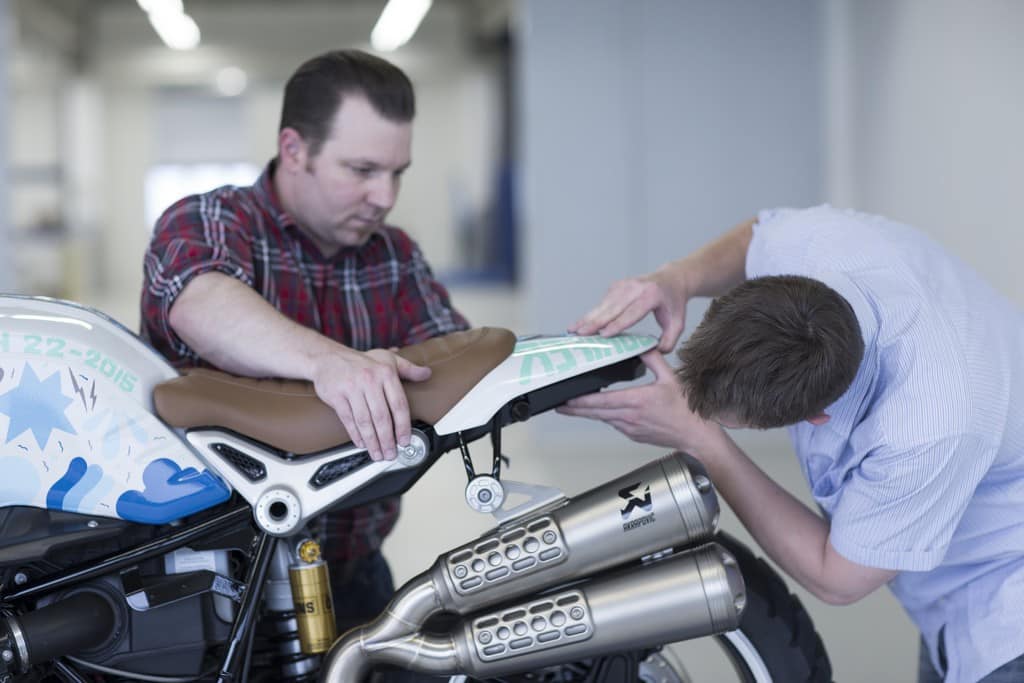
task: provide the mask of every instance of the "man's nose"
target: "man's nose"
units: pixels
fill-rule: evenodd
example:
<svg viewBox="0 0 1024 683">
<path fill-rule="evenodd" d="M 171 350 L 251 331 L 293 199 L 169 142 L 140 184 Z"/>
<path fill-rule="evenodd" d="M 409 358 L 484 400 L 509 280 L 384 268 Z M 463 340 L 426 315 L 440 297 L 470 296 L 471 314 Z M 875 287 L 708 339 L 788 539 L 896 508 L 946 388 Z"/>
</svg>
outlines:
<svg viewBox="0 0 1024 683">
<path fill-rule="evenodd" d="M 372 180 L 368 192 L 368 202 L 379 208 L 387 210 L 392 208 L 397 198 L 398 186 L 397 180 L 389 174 L 382 174 Z"/>
</svg>

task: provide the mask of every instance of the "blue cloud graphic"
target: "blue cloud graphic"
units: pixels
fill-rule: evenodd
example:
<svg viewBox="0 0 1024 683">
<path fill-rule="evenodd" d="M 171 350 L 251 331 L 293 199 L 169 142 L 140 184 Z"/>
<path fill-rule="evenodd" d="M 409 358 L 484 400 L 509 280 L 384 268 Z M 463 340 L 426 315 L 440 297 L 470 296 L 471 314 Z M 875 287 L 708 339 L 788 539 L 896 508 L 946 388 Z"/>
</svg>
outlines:
<svg viewBox="0 0 1024 683">
<path fill-rule="evenodd" d="M 200 472 L 193 468 L 181 469 L 177 463 L 162 457 L 149 463 L 143 474 L 144 490 L 128 490 L 119 497 L 116 507 L 117 515 L 126 520 L 152 524 L 163 524 L 210 507 L 228 499 L 231 493 L 222 482 L 206 470 Z"/>
</svg>

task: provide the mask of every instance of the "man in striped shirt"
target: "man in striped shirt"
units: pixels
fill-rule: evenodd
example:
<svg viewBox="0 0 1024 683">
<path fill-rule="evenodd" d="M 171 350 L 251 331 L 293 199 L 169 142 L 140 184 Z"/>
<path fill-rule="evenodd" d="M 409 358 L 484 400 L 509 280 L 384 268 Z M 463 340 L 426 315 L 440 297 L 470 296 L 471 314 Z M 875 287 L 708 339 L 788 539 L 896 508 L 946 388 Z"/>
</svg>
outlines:
<svg viewBox="0 0 1024 683">
<path fill-rule="evenodd" d="M 144 262 L 145 282 L 141 300 L 142 336 L 179 368 L 207 365 L 238 375 L 309 379 L 320 398 L 333 407 L 355 443 L 376 459 L 396 457 L 396 445 L 408 445 L 412 425 L 401 381 L 426 380 L 430 369 L 412 364 L 388 350 L 468 327 L 464 318 L 452 308 L 447 292 L 434 278 L 416 243 L 403 231 L 384 222 L 398 195 L 401 177 L 410 164 L 414 93 L 407 76 L 392 64 L 363 52 L 347 50 L 326 53 L 304 63 L 287 82 L 275 156 L 252 187 L 223 187 L 175 202 L 159 219 Z M 379 549 L 399 513 L 395 498 L 324 516 L 325 554 L 331 566 L 338 618 L 343 627 L 376 616 L 392 592 L 391 575 Z"/>
<path fill-rule="evenodd" d="M 765 211 L 697 252 L 649 275 L 616 283 L 598 306 L 573 326 L 580 334 L 615 334 L 652 312 L 663 329 L 660 351 L 672 350 L 682 331 L 686 302 L 693 296 L 716 296 L 699 327 L 679 351 L 683 366 L 675 373 L 656 351 L 644 358 L 656 377 L 652 385 L 576 398 L 562 412 L 605 420 L 635 440 L 687 451 L 703 461 L 721 493 L 766 553 L 805 588 L 829 604 L 849 604 L 887 584 L 921 630 L 920 681 L 1005 683 L 1024 680 L 1024 411 L 1024 315 L 966 266 L 915 229 L 882 218 L 823 206 L 810 209 Z M 768 478 L 729 437 L 723 427 L 773 428 L 787 425 L 806 480 L 824 516 L 816 514 Z"/>
</svg>

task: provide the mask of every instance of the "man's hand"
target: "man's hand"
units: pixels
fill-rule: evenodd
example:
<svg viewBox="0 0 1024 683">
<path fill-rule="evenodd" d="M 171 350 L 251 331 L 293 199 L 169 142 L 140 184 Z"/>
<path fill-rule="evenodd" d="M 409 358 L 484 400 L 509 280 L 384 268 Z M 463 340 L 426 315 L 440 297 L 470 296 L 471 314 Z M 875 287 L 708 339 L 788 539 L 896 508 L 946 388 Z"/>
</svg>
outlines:
<svg viewBox="0 0 1024 683">
<path fill-rule="evenodd" d="M 722 430 L 717 424 L 706 422 L 690 411 L 673 370 L 658 351 L 652 350 L 641 356 L 644 363 L 655 375 L 654 383 L 638 387 L 590 394 L 573 399 L 557 409 L 558 413 L 605 421 L 635 442 L 688 451 L 695 445 L 703 442 L 709 434 Z"/>
<path fill-rule="evenodd" d="M 662 330 L 658 350 L 666 354 L 674 348 L 684 328 L 686 305 L 690 296 L 687 292 L 684 275 L 679 271 L 680 264 L 669 264 L 650 274 L 615 282 L 599 304 L 569 328 L 570 332 L 585 335 L 599 333 L 604 336 L 613 336 L 625 330 L 653 311 L 657 322 Z"/>
<path fill-rule="evenodd" d="M 377 349 L 364 352 L 342 349 L 318 357 L 313 375 L 313 382 L 316 393 L 322 400 L 333 408 L 355 444 L 366 449 L 373 460 L 394 459 L 397 454 L 396 446 L 407 446 L 410 440 L 411 424 L 408 403 L 400 380 L 421 381 L 430 378 L 431 370 L 427 367 L 416 365 L 388 350 Z"/>
</svg>

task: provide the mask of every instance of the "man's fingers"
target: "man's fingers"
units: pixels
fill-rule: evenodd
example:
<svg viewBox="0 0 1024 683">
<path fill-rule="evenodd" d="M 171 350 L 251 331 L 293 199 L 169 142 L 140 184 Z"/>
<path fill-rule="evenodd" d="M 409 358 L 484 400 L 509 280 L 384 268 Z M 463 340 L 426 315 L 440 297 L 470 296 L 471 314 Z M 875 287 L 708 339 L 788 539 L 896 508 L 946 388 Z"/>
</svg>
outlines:
<svg viewBox="0 0 1024 683">
<path fill-rule="evenodd" d="M 566 405 L 575 408 L 611 408 L 615 407 L 624 408 L 633 408 L 637 406 L 638 400 L 642 397 L 644 389 L 650 385 L 645 386 L 597 392 L 577 397 L 568 401 Z"/>
<path fill-rule="evenodd" d="M 411 426 L 410 412 L 406 396 L 399 382 L 386 382 L 383 389 L 394 427 L 394 438 L 398 445 L 407 446 L 410 440 Z"/>
<path fill-rule="evenodd" d="M 386 394 L 386 390 L 384 386 L 374 388 L 365 394 L 370 415 L 372 419 L 375 436 L 379 445 L 381 457 L 390 460 L 396 458 L 395 428 L 392 417 L 392 412 Z"/>
<path fill-rule="evenodd" d="M 351 406 L 358 432 L 366 449 L 374 461 L 382 459 L 381 447 L 377 436 L 372 413 L 364 395 L 358 394 L 350 399 Z"/>
<path fill-rule="evenodd" d="M 613 336 L 621 333 L 642 319 L 650 312 L 651 308 L 650 303 L 638 299 L 634 299 L 627 305 L 621 309 L 619 313 L 604 326 L 600 331 L 603 336 Z"/>
<path fill-rule="evenodd" d="M 593 408 L 575 407 L 567 405 L 557 407 L 555 411 L 561 414 L 604 421 L 623 419 L 624 408 L 619 407 L 602 408 L 598 407 Z"/>
<path fill-rule="evenodd" d="M 659 308 L 655 310 L 655 318 L 662 330 L 662 334 L 659 341 L 659 350 L 663 353 L 668 353 L 674 349 L 683 331 L 685 324 L 685 320 L 683 316 L 673 316 L 664 308 Z"/>
<path fill-rule="evenodd" d="M 599 313 L 599 309 L 594 309 L 568 328 L 568 331 L 580 335 L 590 335 L 595 333 L 605 325 L 607 321 L 605 315 Z"/>
<path fill-rule="evenodd" d="M 339 405 L 335 406 L 335 411 L 354 445 L 360 448 L 364 447 L 349 403 L 346 397 L 343 400 Z"/>
<path fill-rule="evenodd" d="M 415 364 L 400 356 L 395 355 L 395 364 L 398 376 L 404 379 L 416 382 L 426 380 L 431 376 L 432 372 L 431 368 Z"/>
<path fill-rule="evenodd" d="M 660 351 L 655 349 L 647 352 L 641 355 L 641 359 L 645 366 L 652 371 L 655 376 L 656 381 L 674 380 L 674 370 L 668 363 Z"/>
<path fill-rule="evenodd" d="M 620 287 L 614 286 L 597 305 L 570 327 L 570 331 L 583 335 L 596 333 L 621 314 L 622 311 L 627 305 L 631 298 L 622 293 Z"/>
</svg>

